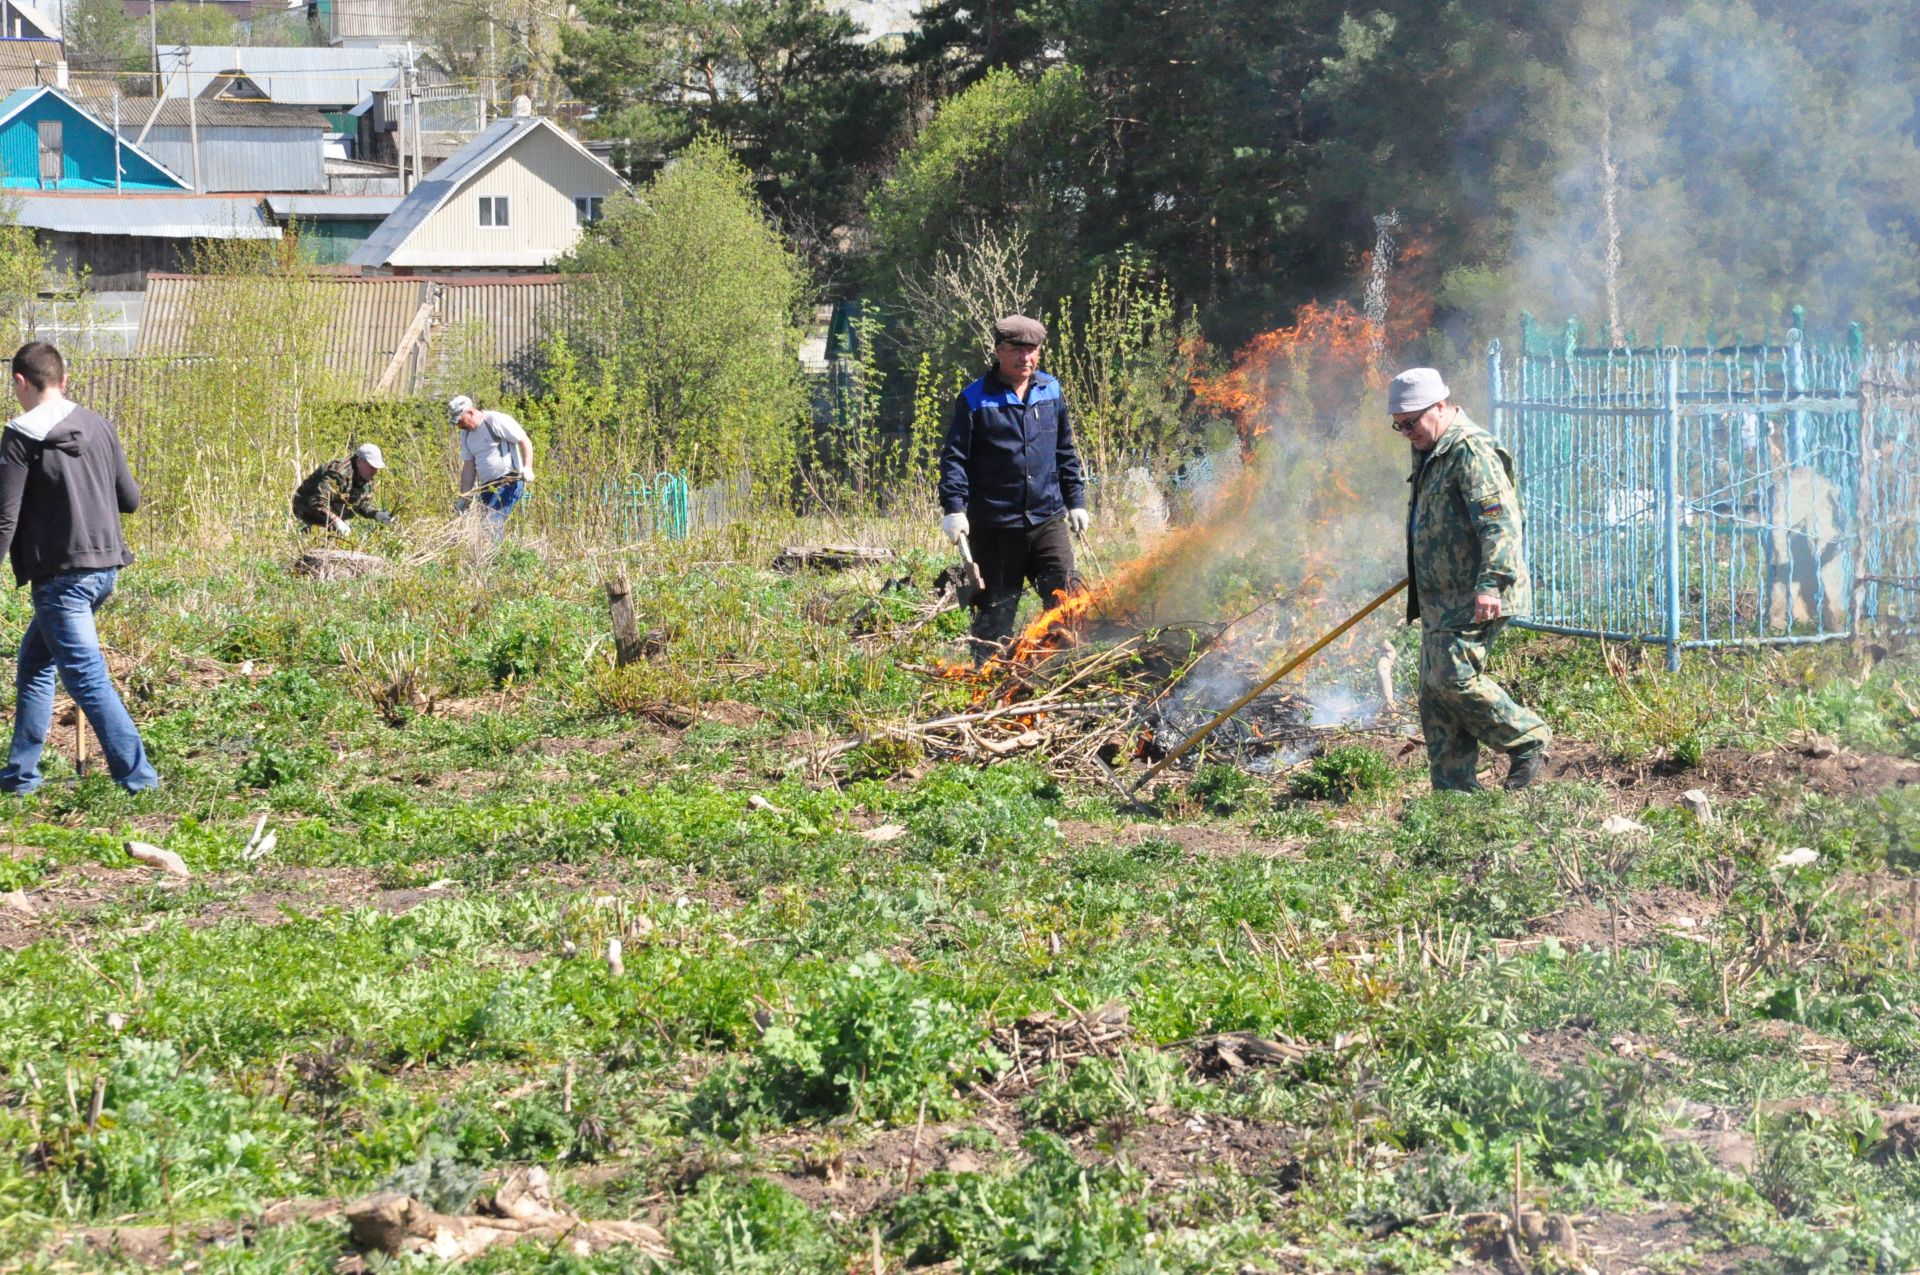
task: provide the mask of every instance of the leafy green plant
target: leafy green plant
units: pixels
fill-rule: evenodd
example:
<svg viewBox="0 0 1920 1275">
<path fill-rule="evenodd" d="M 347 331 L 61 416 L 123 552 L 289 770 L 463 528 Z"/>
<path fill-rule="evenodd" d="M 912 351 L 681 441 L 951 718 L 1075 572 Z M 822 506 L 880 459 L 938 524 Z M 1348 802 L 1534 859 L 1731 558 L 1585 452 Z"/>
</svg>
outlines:
<svg viewBox="0 0 1920 1275">
<path fill-rule="evenodd" d="M 679 1206 L 667 1230 L 678 1268 L 702 1275 L 834 1275 L 846 1269 L 826 1224 L 800 1200 L 776 1184 L 760 1178 L 735 1179 L 722 1174 L 708 1174 Z"/>
<path fill-rule="evenodd" d="M 1247 798 L 1258 786 L 1254 777 L 1239 767 L 1228 763 L 1214 763 L 1199 767 L 1188 786 L 1188 796 L 1214 814 L 1231 814 L 1242 808 Z"/>
<path fill-rule="evenodd" d="M 1028 1272 L 1037 1275 L 1121 1271 L 1137 1260 L 1150 1226 L 1140 1195 L 1143 1184 L 1138 1171 L 1120 1164 L 1082 1166 L 1065 1143 L 1052 1134 L 1035 1132 L 1023 1144 L 1031 1159 L 1018 1173 L 998 1178 L 975 1174 L 931 1174 L 925 1187 L 893 1207 L 892 1220 L 913 1265 L 958 1260 L 964 1269 Z"/>
<path fill-rule="evenodd" d="M 1153 1108 L 1171 1108 L 1192 1091 L 1185 1082 L 1184 1065 L 1177 1054 L 1148 1049 L 1130 1049 L 1110 1058 L 1095 1056 L 1070 1067 L 1055 1064 L 1032 1095 L 1022 1102 L 1022 1110 L 1033 1122 L 1064 1133 L 1121 1119 L 1142 1119 Z"/>
<path fill-rule="evenodd" d="M 999 1066 L 1000 1058 L 985 1042 L 985 1032 L 959 1007 L 929 994 L 921 981 L 871 952 L 848 963 L 795 1018 L 770 1025 L 764 1032 L 748 1069 L 720 1075 L 706 1087 L 707 1111 L 740 1117 L 758 1113 L 784 1120 L 852 1115 L 885 1123 L 914 1118 L 923 1108 L 928 1118 L 945 1119 L 963 1109 L 958 1089 L 969 1079 Z"/>
<path fill-rule="evenodd" d="M 1341 745 L 1326 750 L 1312 759 L 1307 768 L 1291 779 L 1291 791 L 1296 797 L 1346 801 L 1363 794 L 1379 791 L 1391 785 L 1394 775 L 1392 764 L 1375 749 L 1362 745 Z"/>
</svg>

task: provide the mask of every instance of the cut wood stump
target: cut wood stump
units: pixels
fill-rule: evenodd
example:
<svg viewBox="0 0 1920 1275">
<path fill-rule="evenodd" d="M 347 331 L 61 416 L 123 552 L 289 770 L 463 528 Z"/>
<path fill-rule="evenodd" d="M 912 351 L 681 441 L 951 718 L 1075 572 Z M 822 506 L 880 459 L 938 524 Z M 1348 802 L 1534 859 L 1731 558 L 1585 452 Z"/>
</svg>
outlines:
<svg viewBox="0 0 1920 1275">
<path fill-rule="evenodd" d="M 663 625 L 641 634 L 631 595 L 631 584 L 624 570 L 619 570 L 605 582 L 604 587 L 608 599 L 617 666 L 622 667 L 645 660 L 650 661 L 660 657 L 674 637 L 673 631 Z"/>
<path fill-rule="evenodd" d="M 303 551 L 293 565 L 293 573 L 321 580 L 351 579 L 385 571 L 389 564 L 386 559 L 373 555 L 346 550 L 317 548 Z"/>
<path fill-rule="evenodd" d="M 847 570 L 866 565 L 888 563 L 895 559 L 895 551 L 883 547 L 853 544 L 827 544 L 812 546 L 786 546 L 772 563 L 777 570 L 795 570 L 808 568 L 827 570 Z"/>
</svg>

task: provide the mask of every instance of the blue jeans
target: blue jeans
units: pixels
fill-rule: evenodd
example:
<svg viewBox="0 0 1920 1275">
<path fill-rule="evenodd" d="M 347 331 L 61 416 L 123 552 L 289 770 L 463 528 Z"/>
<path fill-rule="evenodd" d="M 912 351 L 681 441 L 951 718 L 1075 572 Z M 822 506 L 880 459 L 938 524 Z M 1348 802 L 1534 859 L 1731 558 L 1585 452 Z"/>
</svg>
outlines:
<svg viewBox="0 0 1920 1275">
<path fill-rule="evenodd" d="M 503 525 L 508 515 L 524 495 L 524 482 L 515 481 L 480 493 L 479 499 L 484 506 L 493 513 L 491 519 L 496 525 Z"/>
<path fill-rule="evenodd" d="M 0 773 L 0 792 L 29 793 L 41 786 L 40 760 L 51 725 L 56 675 L 85 716 L 99 740 L 112 778 L 131 793 L 158 787 L 160 779 L 147 757 L 141 737 L 113 684 L 100 649 L 94 617 L 95 610 L 110 596 L 117 582 L 118 569 L 66 572 L 31 584 L 34 615 L 23 636 L 17 661 L 15 721 L 8 761 Z"/>
</svg>

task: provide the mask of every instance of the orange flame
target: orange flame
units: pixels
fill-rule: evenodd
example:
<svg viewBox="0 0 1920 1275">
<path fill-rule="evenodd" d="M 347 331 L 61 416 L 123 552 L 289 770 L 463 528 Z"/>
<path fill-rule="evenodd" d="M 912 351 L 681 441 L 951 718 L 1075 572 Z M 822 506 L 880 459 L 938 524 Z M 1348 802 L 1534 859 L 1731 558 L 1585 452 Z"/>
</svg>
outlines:
<svg viewBox="0 0 1920 1275">
<path fill-rule="evenodd" d="M 1296 311 L 1292 323 L 1257 336 L 1234 355 L 1226 371 L 1196 374 L 1189 383 L 1200 405 L 1234 420 L 1243 460 L 1252 461 L 1259 441 L 1282 418 L 1334 428 L 1349 416 L 1356 394 L 1378 386 L 1377 349 L 1397 349 L 1422 336 L 1431 324 L 1431 266 L 1425 241 L 1415 235 L 1403 242 L 1396 256 L 1393 297 L 1384 331 L 1345 302 L 1308 302 Z M 1000 683 L 1002 701 L 1014 701 L 1025 689 L 1018 678 L 1002 680 L 1001 674 L 1074 644 L 1087 620 L 1096 617 L 1143 624 L 1168 596 L 1217 608 L 1221 597 L 1202 597 L 1193 589 L 1224 556 L 1260 551 L 1272 543 L 1265 468 L 1247 463 L 1220 493 L 1206 518 L 1169 532 L 1149 551 L 1122 566 L 1097 587 L 1057 597 L 995 658 L 977 670 L 962 663 L 943 667 L 942 677 L 978 682 L 982 700 Z M 1339 598 L 1338 573 L 1326 559 L 1322 544 L 1332 544 L 1331 525 L 1367 503 L 1337 469 L 1328 472 L 1320 492 L 1297 511 L 1301 531 L 1298 561 L 1272 595 L 1287 600 L 1283 613 L 1269 613 L 1265 631 L 1233 632 L 1222 639 L 1221 653 L 1253 660 Z M 1205 344 L 1195 337 L 1183 352 L 1197 365 L 1205 362 Z"/>
</svg>

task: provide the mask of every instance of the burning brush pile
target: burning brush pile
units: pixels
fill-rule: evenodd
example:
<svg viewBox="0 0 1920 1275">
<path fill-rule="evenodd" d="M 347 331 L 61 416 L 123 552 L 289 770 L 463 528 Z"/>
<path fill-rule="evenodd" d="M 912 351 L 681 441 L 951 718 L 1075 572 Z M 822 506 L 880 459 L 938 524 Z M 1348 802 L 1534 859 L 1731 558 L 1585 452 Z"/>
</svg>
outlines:
<svg viewBox="0 0 1920 1275">
<path fill-rule="evenodd" d="M 1194 383 L 1198 402 L 1235 422 L 1240 441 L 1205 460 L 1210 480 L 1195 484 L 1186 524 L 1151 537 L 1134 559 L 1046 609 L 984 666 L 942 665 L 921 670 L 944 689 L 959 681 L 973 691 L 966 707 L 881 726 L 880 732 L 941 758 L 993 759 L 1038 752 L 1058 771 L 1091 771 L 1111 779 L 1159 762 L 1277 668 L 1402 576 L 1406 451 L 1386 428 L 1381 404 L 1380 325 L 1343 306 L 1304 308 L 1294 326 L 1258 337 L 1223 374 Z M 1390 705 L 1393 609 L 1385 607 L 1329 645 L 1299 674 L 1259 693 L 1208 735 L 1195 757 L 1226 758 L 1258 771 L 1304 761 L 1327 731 L 1375 723 Z M 952 702 L 944 690 L 928 701 Z"/>
</svg>

